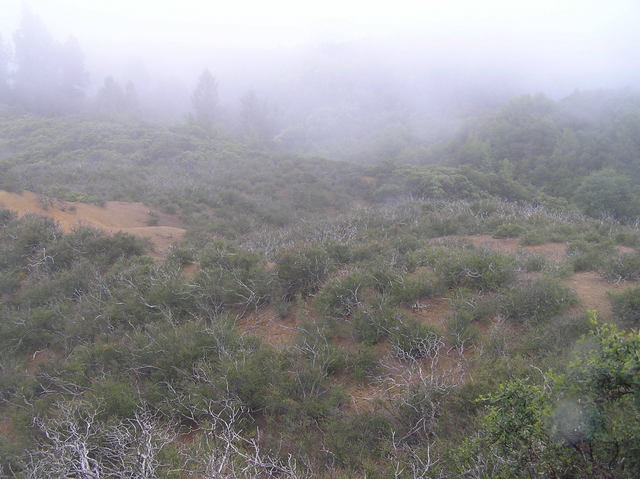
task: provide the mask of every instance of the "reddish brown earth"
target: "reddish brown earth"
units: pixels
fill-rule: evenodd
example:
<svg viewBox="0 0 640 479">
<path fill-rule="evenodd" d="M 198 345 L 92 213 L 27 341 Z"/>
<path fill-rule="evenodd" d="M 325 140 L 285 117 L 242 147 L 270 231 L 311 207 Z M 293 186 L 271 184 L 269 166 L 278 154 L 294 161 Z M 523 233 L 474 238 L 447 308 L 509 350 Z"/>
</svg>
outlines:
<svg viewBox="0 0 640 479">
<path fill-rule="evenodd" d="M 281 348 L 293 343 L 299 331 L 298 327 L 299 319 L 293 306 L 290 314 L 285 318 L 281 318 L 276 309 L 272 306 L 267 306 L 255 311 L 249 312 L 237 321 L 237 325 L 242 333 L 258 337 L 263 341 L 268 344 L 275 347 Z"/>
<path fill-rule="evenodd" d="M 43 201 L 43 197 L 32 192 L 24 191 L 20 193 L 13 193 L 0 190 L 0 205 L 15 212 L 20 216 L 31 213 L 49 217 L 58 222 L 63 231 L 68 232 L 79 226 L 88 226 L 110 233 L 121 231 L 140 237 L 149 238 L 154 248 L 154 256 L 161 257 L 165 256 L 171 244 L 181 241 L 185 234 L 181 221 L 175 215 L 169 215 L 141 203 L 113 201 L 101 206 L 90 204 L 47 199 Z M 151 227 L 147 224 L 151 217 L 150 213 L 157 217 L 157 225 Z"/>
<path fill-rule="evenodd" d="M 579 310 L 594 310 L 598 311 L 603 319 L 610 320 L 614 319 L 613 317 L 612 306 L 607 293 L 610 291 L 619 292 L 634 286 L 637 286 L 637 282 L 624 282 L 616 284 L 609 283 L 596 272 L 580 272 L 563 282 L 576 292 L 580 300 Z"/>
<path fill-rule="evenodd" d="M 611 284 L 595 272 L 584 272 L 575 274 L 563 282 L 576 292 L 581 302 L 574 311 L 597 310 L 605 320 L 613 320 L 611 305 L 607 292 L 624 290 L 636 284 L 629 282 L 618 284 Z M 532 246 L 520 246 L 518 238 L 511 238 L 497 239 L 487 235 L 469 235 L 467 236 L 452 236 L 437 238 L 431 241 L 436 243 L 448 240 L 466 240 L 477 246 L 495 250 L 510 254 L 516 254 L 525 252 L 537 254 L 545 258 L 550 262 L 559 263 L 566 259 L 566 243 L 548 243 Z M 614 247 L 623 254 L 636 252 L 635 248 L 619 245 Z M 522 273 L 521 277 L 530 278 L 538 277 L 540 273 Z"/>
<path fill-rule="evenodd" d="M 529 253 L 533 253 L 544 257 L 548 260 L 554 262 L 562 262 L 566 257 L 566 243 L 547 243 L 539 245 L 525 246 L 520 245 L 518 238 L 494 238 L 488 235 L 456 235 L 452 236 L 447 236 L 433 239 L 432 242 L 437 243 L 450 240 L 465 240 L 470 242 L 475 246 L 499 251 L 510 254 L 516 254 L 525 252 Z"/>
</svg>

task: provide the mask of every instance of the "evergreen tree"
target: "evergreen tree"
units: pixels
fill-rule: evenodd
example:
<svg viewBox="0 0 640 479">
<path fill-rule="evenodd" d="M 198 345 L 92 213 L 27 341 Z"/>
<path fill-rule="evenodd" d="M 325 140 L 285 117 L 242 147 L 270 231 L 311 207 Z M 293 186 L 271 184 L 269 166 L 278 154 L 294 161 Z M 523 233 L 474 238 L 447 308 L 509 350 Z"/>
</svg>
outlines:
<svg viewBox="0 0 640 479">
<path fill-rule="evenodd" d="M 200 76 L 198 83 L 192 95 L 191 101 L 195 114 L 196 121 L 204 127 L 210 129 L 214 123 L 218 106 L 218 85 L 217 81 L 212 75 L 208 69 L 205 69 Z"/>
<path fill-rule="evenodd" d="M 97 94 L 96 101 L 98 109 L 104 113 L 117 113 L 125 111 L 127 102 L 125 93 L 120 84 L 112 77 L 110 76 L 105 78 L 103 85 Z"/>
<path fill-rule="evenodd" d="M 20 103 L 29 108 L 44 111 L 49 111 L 54 109 L 57 100 L 56 87 L 59 81 L 59 71 L 57 63 L 57 49 L 52 37 L 39 17 L 32 12 L 25 6 L 23 9 L 20 27 L 14 34 L 14 40 L 16 71 L 14 80 L 17 97 Z"/>
<path fill-rule="evenodd" d="M 65 99 L 70 102 L 76 102 L 84 96 L 83 88 L 88 84 L 88 75 L 85 69 L 84 60 L 84 56 L 78 42 L 74 37 L 70 37 L 61 48 L 60 56 L 61 78 L 61 87 L 62 93 Z"/>
<path fill-rule="evenodd" d="M 248 139 L 260 142 L 267 140 L 270 132 L 266 106 L 258 98 L 254 91 L 248 91 L 241 99 L 240 122 L 243 135 Z"/>
<path fill-rule="evenodd" d="M 9 82 L 8 84 L 9 74 L 9 53 L 8 46 L 6 46 L 1 35 L 0 36 L 0 101 L 5 102 L 8 98 Z"/>
</svg>

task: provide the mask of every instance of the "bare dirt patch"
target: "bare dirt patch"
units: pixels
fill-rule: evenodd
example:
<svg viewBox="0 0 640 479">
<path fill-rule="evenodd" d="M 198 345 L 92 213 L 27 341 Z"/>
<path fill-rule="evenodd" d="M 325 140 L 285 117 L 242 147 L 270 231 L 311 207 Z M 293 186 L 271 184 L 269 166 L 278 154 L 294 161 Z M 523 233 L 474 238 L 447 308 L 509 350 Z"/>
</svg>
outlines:
<svg viewBox="0 0 640 479">
<path fill-rule="evenodd" d="M 29 376 L 33 376 L 36 372 L 39 366 L 45 364 L 49 364 L 53 362 L 58 359 L 59 355 L 51 349 L 47 348 L 43 348 L 45 349 L 35 351 L 27 361 L 27 366 L 26 371 Z"/>
<path fill-rule="evenodd" d="M 182 227 L 181 221 L 174 215 L 169 215 L 140 203 L 112 201 L 100 206 L 91 204 L 70 202 L 50 199 L 34 193 L 26 191 L 15 193 L 0 190 L 0 204 L 6 208 L 15 211 L 20 216 L 31 213 L 49 217 L 58 222 L 63 231 L 68 232 L 79 226 L 88 226 L 110 233 L 121 231 L 138 237 L 149 238 L 153 244 L 155 256 L 165 256 L 171 244 L 182 240 L 186 231 Z M 152 226 L 148 225 L 151 219 L 157 224 Z"/>
<path fill-rule="evenodd" d="M 16 438 L 16 434 L 14 425 L 12 419 L 6 418 L 0 418 L 0 436 L 15 443 Z"/>
<path fill-rule="evenodd" d="M 559 263 L 566 258 L 566 248 L 567 244 L 563 242 L 554 242 L 538 245 L 524 246 L 520 245 L 518 238 L 494 238 L 489 235 L 457 235 L 453 236 L 447 236 L 433 239 L 432 243 L 438 243 L 449 240 L 467 240 L 475 246 L 498 251 L 503 253 L 512 254 L 533 253 L 544 257 L 551 262 Z"/>
<path fill-rule="evenodd" d="M 579 310 L 595 310 L 599 312 L 601 317 L 606 320 L 613 320 L 612 306 L 607 293 L 609 291 L 622 291 L 638 284 L 635 282 L 625 282 L 617 284 L 609 283 L 596 272 L 581 272 L 564 281 L 565 284 L 576 292 L 580 300 Z"/>
<path fill-rule="evenodd" d="M 292 310 L 286 318 L 281 318 L 276 309 L 272 306 L 266 306 L 255 311 L 251 311 L 238 320 L 237 325 L 239 329 L 242 333 L 258 337 L 266 343 L 274 347 L 281 348 L 293 343 L 299 331 L 298 324 L 298 316 L 292 306 Z"/>
<path fill-rule="evenodd" d="M 432 299 L 426 299 L 418 301 L 414 307 L 410 308 L 403 308 L 406 313 L 420 321 L 437 328 L 440 330 L 444 330 L 447 321 L 452 312 L 451 303 L 447 298 L 434 298 Z"/>
</svg>

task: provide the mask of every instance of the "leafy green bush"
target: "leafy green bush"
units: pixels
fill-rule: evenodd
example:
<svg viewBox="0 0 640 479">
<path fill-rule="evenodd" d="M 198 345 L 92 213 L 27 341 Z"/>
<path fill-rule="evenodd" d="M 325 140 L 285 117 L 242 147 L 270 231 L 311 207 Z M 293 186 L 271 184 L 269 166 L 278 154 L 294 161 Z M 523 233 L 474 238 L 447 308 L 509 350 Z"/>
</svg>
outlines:
<svg viewBox="0 0 640 479">
<path fill-rule="evenodd" d="M 298 294 L 303 296 L 308 296 L 316 292 L 327 279 L 331 266 L 330 258 L 327 252 L 322 248 L 318 246 L 303 248 L 293 249 L 282 252 L 278 255 L 277 262 L 277 275 L 283 286 L 284 294 L 286 300 L 291 300 Z"/>
<path fill-rule="evenodd" d="M 329 448 L 340 467 L 355 468 L 361 467 L 365 459 L 382 457 L 383 448 L 392 434 L 391 426 L 387 419 L 378 413 L 372 413 L 358 413 L 343 417 L 340 421 L 334 421 L 327 428 L 327 439 Z"/>
<path fill-rule="evenodd" d="M 391 336 L 391 342 L 393 351 L 396 356 L 403 359 L 417 359 L 425 357 L 433 357 L 437 352 L 442 344 L 441 334 L 432 327 L 411 318 L 400 322 L 394 329 Z"/>
<path fill-rule="evenodd" d="M 493 235 L 494 238 L 513 238 L 521 236 L 526 230 L 522 225 L 515 223 L 503 223 L 496 229 Z"/>
<path fill-rule="evenodd" d="M 615 250 L 611 244 L 592 243 L 582 240 L 578 240 L 570 243 L 567 247 L 567 257 L 575 272 L 588 271 L 597 271 L 603 267 L 611 258 L 615 254 Z"/>
<path fill-rule="evenodd" d="M 374 299 L 358 309 L 353 316 L 351 322 L 355 339 L 366 344 L 375 344 L 387 337 L 394 326 L 403 319 L 402 312 L 397 309 L 387 301 L 382 298 L 374 298 Z"/>
<path fill-rule="evenodd" d="M 640 324 L 640 287 L 633 287 L 619 293 L 611 292 L 609 294 L 615 316 L 625 322 L 635 326 Z"/>
<path fill-rule="evenodd" d="M 354 353 L 350 354 L 347 360 L 347 369 L 351 377 L 352 377 L 357 381 L 365 381 L 370 379 L 375 376 L 379 369 L 379 360 L 378 355 L 375 349 L 369 346 L 362 346 Z"/>
<path fill-rule="evenodd" d="M 601 267 L 600 273 L 609 281 L 635 280 L 640 279 L 640 254 L 636 253 L 628 253 L 619 256 L 609 261 Z"/>
<path fill-rule="evenodd" d="M 358 307 L 363 301 L 365 289 L 371 285 L 371 277 L 364 272 L 360 271 L 354 271 L 343 277 L 335 278 L 327 282 L 320 290 L 316 296 L 315 303 L 323 314 L 329 317 L 346 318 L 355 313 Z"/>
<path fill-rule="evenodd" d="M 509 288 L 501 299 L 501 311 L 506 318 L 520 322 L 530 321 L 536 322 L 548 319 L 560 313 L 577 302 L 577 296 L 573 291 L 555 279 L 544 277 L 539 279 L 523 281 Z"/>
<path fill-rule="evenodd" d="M 389 297 L 391 302 L 396 304 L 411 305 L 420 299 L 431 298 L 442 293 L 443 288 L 433 276 L 425 272 L 415 276 L 406 276 L 397 278 L 391 284 L 389 291 Z"/>
<path fill-rule="evenodd" d="M 543 256 L 532 254 L 528 254 L 523 257 L 518 259 L 521 266 L 526 272 L 540 272 L 548 267 L 548 261 Z"/>
<path fill-rule="evenodd" d="M 448 287 L 467 287 L 479 289 L 495 290 L 515 279 L 516 269 L 516 262 L 514 258 L 490 250 L 470 248 L 466 249 L 451 249 L 438 249 L 433 252 L 432 261 L 436 271 Z"/>
<path fill-rule="evenodd" d="M 521 235 L 520 240 L 520 245 L 525 246 L 530 246 L 539 245 L 544 243 L 548 241 L 548 237 L 542 232 L 538 230 L 530 230 Z"/>
</svg>

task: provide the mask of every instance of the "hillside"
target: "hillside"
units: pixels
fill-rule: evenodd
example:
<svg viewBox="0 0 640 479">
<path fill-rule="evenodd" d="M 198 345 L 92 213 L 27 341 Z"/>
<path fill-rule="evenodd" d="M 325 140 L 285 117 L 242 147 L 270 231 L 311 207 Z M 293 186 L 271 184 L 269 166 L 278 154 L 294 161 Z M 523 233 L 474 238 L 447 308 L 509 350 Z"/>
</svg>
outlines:
<svg viewBox="0 0 640 479">
<path fill-rule="evenodd" d="M 180 220 L 174 216 L 166 214 L 140 203 L 117 202 L 117 201 L 106 202 L 101 206 L 79 202 L 70 202 L 51 198 L 26 191 L 15 193 L 0 190 L 0 205 L 4 208 L 15 212 L 22 216 L 26 214 L 35 214 L 53 219 L 61 228 L 63 232 L 70 233 L 79 227 L 90 227 L 109 233 L 123 232 L 142 238 L 147 238 L 152 242 L 153 253 L 161 257 L 165 256 L 172 244 L 180 242 L 183 238 L 185 233 Z"/>
<path fill-rule="evenodd" d="M 433 149 L 422 164 L 378 163 L 367 167 L 252 148 L 222 134 L 207 134 L 190 124 L 171 127 L 69 116 L 46 118 L 4 110 L 0 121 L 1 183 L 0 238 L 0 473 L 14 477 L 441 478 L 539 477 L 632 478 L 639 474 L 640 421 L 639 402 L 640 235 L 631 211 L 588 210 L 580 197 L 552 188 L 552 174 L 537 180 L 526 172 L 560 158 L 560 146 L 544 147 L 549 135 L 535 132 L 572 105 L 531 98 L 517 100 L 490 120 L 478 119 L 454 141 Z M 581 166 L 577 182 L 627 175 L 634 196 L 633 160 Z M 459 155 L 480 141 L 488 153 L 480 160 Z M 506 156 L 497 141 L 514 146 L 516 136 L 529 142 Z M 521 123 L 504 120 L 515 109 L 531 120 Z M 606 195 L 594 189 L 596 204 L 608 205 Z M 611 134 L 599 140 L 618 152 Z M 565 136 L 573 132 L 571 124 L 557 123 Z M 571 149 L 561 161 L 580 161 Z M 590 136 L 601 127 L 584 126 Z"/>
</svg>

